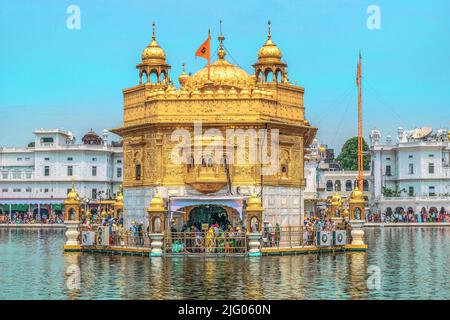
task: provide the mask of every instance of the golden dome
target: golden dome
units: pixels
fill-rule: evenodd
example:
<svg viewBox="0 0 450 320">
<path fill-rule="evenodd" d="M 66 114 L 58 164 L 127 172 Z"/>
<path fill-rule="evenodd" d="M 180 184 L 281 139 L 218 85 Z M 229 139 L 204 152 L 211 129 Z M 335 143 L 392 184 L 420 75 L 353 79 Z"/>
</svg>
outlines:
<svg viewBox="0 0 450 320">
<path fill-rule="evenodd" d="M 356 186 L 354 190 L 351 194 L 350 197 L 350 201 L 365 201 L 363 192 L 359 190 L 358 186 Z"/>
<path fill-rule="evenodd" d="M 239 67 L 225 60 L 226 52 L 223 46 L 223 40 L 226 38 L 221 34 L 219 37 L 220 45 L 218 52 L 218 59 L 210 65 L 209 76 L 208 80 L 208 68 L 207 66 L 200 70 L 190 77 L 189 83 L 195 86 L 198 85 L 202 85 L 208 83 L 215 85 L 222 86 L 247 87 L 255 82 L 252 76 Z"/>
<path fill-rule="evenodd" d="M 258 60 L 263 60 L 270 59 L 281 60 L 282 56 L 282 54 L 280 50 L 273 42 L 269 37 L 268 39 L 264 45 L 259 49 L 258 54 Z"/>
<path fill-rule="evenodd" d="M 247 86 L 252 80 L 252 78 L 247 72 L 223 59 L 219 59 L 210 65 L 210 77 L 208 80 L 208 67 L 203 68 L 194 74 L 191 78 L 190 82 L 194 84 L 200 84 L 211 83 L 215 85 L 224 85 L 240 87 L 241 86 Z"/>
<path fill-rule="evenodd" d="M 339 206 L 341 204 L 341 200 L 342 200 L 341 196 L 336 192 L 336 194 L 332 197 L 331 198 L 331 205 L 334 206 Z"/>
<path fill-rule="evenodd" d="M 319 146 L 319 151 L 321 152 L 325 152 L 326 150 L 327 149 L 323 146 Z"/>
<path fill-rule="evenodd" d="M 280 50 L 271 39 L 271 24 L 270 19 L 268 23 L 269 28 L 268 33 L 268 38 L 265 44 L 259 49 L 258 54 L 258 60 L 261 62 L 267 60 L 272 60 L 270 61 L 277 60 L 281 60 L 282 56 L 282 54 Z"/>
<path fill-rule="evenodd" d="M 165 211 L 164 202 L 164 201 L 160 196 L 158 192 L 158 190 L 156 190 L 155 194 L 151 201 L 147 210 L 147 211 L 152 212 L 158 212 Z"/>
<path fill-rule="evenodd" d="M 143 50 L 141 57 L 143 62 L 165 63 L 165 60 L 166 56 L 164 51 L 159 45 L 156 40 L 155 35 L 155 24 L 153 21 L 153 31 L 152 40 L 150 44 Z"/>
<path fill-rule="evenodd" d="M 339 204 L 339 203 L 341 200 L 341 198 L 337 192 L 336 194 L 332 196 L 331 202 L 334 204 Z"/>
<path fill-rule="evenodd" d="M 66 203 L 70 203 L 79 202 L 79 196 L 77 192 L 75 190 L 74 185 L 74 181 L 72 178 L 72 188 L 70 192 L 68 193 L 65 201 Z"/>
<path fill-rule="evenodd" d="M 246 210 L 249 211 L 261 211 L 263 210 L 262 205 L 261 198 L 256 195 L 256 193 L 253 193 L 251 197 L 247 200 L 247 206 Z"/>
</svg>

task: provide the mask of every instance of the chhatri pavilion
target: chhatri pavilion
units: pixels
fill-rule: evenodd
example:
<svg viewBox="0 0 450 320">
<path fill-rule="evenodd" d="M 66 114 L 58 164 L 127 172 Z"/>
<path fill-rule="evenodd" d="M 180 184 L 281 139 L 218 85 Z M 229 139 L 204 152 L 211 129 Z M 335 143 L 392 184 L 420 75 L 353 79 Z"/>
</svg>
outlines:
<svg viewBox="0 0 450 320">
<path fill-rule="evenodd" d="M 265 223 L 279 224 L 283 226 L 298 226 L 303 224 L 304 150 L 312 141 L 317 129 L 306 120 L 303 100 L 304 88 L 293 84 L 288 77 L 287 65 L 278 46 L 273 42 L 269 23 L 267 39 L 258 52 L 252 75 L 227 60 L 223 33 L 218 37 L 219 45 L 216 60 L 191 75 L 186 74 L 184 65 L 182 74 L 178 76 L 179 87 L 174 83 L 169 74 L 171 66 L 166 62 L 166 53 L 156 40 L 154 24 L 151 42 L 142 52 L 141 61 L 136 67 L 138 71 L 138 84 L 123 90 L 124 100 L 124 125 L 112 131 L 123 137 L 124 146 L 124 179 L 123 183 L 124 221 L 128 225 L 135 221 L 155 229 L 174 227 L 180 231 L 183 226 L 201 226 L 214 223 L 250 228 L 248 218 L 252 216 L 258 229 Z M 177 149 L 180 143 L 180 138 L 174 139 L 174 132 L 188 133 L 188 148 Z M 267 152 L 271 161 L 262 161 L 262 151 Z M 239 154 L 237 147 L 245 150 L 240 161 L 236 159 Z M 152 225 L 152 215 L 158 216 L 157 225 Z M 183 161 L 174 161 L 174 154 L 178 154 Z M 235 133 L 231 137 L 227 134 L 230 130 Z"/>
</svg>

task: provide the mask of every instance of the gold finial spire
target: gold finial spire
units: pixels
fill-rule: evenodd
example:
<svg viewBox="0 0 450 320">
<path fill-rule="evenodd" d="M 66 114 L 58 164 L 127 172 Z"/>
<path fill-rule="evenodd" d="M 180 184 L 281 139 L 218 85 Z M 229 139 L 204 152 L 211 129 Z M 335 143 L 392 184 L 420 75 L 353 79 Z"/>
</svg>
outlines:
<svg viewBox="0 0 450 320">
<path fill-rule="evenodd" d="M 72 191 L 76 190 L 74 188 L 74 176 L 72 176 Z"/>
<path fill-rule="evenodd" d="M 152 39 L 155 40 L 156 36 L 155 38 L 155 34 L 156 24 L 154 20 L 152 23 Z"/>
<path fill-rule="evenodd" d="M 186 64 L 184 62 L 182 65 L 182 73 L 183 75 L 186 74 L 185 68 Z"/>
<path fill-rule="evenodd" d="M 223 42 L 225 39 L 224 35 L 222 33 L 222 20 L 220 20 L 220 34 L 218 38 L 220 44 L 219 45 L 218 56 L 220 60 L 224 59 L 226 52 L 223 45 Z"/>
<path fill-rule="evenodd" d="M 268 23 L 268 39 L 271 39 L 271 21 L 269 18 Z"/>
</svg>

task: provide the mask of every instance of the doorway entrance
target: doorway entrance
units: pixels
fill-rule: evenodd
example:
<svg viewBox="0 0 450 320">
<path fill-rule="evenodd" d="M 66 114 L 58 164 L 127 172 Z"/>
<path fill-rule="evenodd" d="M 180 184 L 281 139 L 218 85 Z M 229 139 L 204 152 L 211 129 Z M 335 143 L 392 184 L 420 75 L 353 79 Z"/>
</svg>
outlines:
<svg viewBox="0 0 450 320">
<path fill-rule="evenodd" d="M 222 206 L 214 205 L 201 205 L 192 209 L 189 214 L 189 219 L 187 225 L 189 229 L 194 225 L 198 230 L 202 230 L 202 225 L 208 225 L 208 227 L 214 224 L 218 224 L 222 230 L 227 230 L 230 223 L 228 217 L 227 212 Z"/>
</svg>

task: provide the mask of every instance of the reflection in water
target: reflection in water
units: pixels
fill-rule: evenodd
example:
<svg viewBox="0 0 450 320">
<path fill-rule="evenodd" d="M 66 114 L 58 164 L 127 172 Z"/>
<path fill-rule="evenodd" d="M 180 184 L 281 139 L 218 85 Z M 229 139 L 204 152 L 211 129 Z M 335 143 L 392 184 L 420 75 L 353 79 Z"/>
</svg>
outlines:
<svg viewBox="0 0 450 320">
<path fill-rule="evenodd" d="M 366 259 L 367 253 L 363 252 L 354 252 L 346 255 L 347 259 L 350 259 L 349 268 L 349 274 L 351 280 L 348 287 L 348 291 L 350 295 L 351 299 L 367 299 L 367 289 L 366 278 L 367 270 Z"/>
<path fill-rule="evenodd" d="M 153 258 L 137 256 L 71 253 L 62 253 L 65 238 L 63 230 L 50 230 L 0 229 L 0 269 L 2 276 L 0 283 L 0 299 L 217 299 L 439 299 L 450 299 L 450 282 L 446 280 L 450 271 L 450 228 L 408 228 L 366 229 L 366 240 L 369 245 L 369 252 L 337 253 L 290 256 L 274 256 L 254 258 L 232 257 L 208 258 L 196 257 Z M 366 284 L 369 266 L 379 267 L 381 271 L 381 289 L 371 291 Z M 80 272 L 80 290 L 71 290 L 67 286 L 67 281 L 72 274 L 66 272 L 70 266 L 79 266 Z"/>
</svg>

